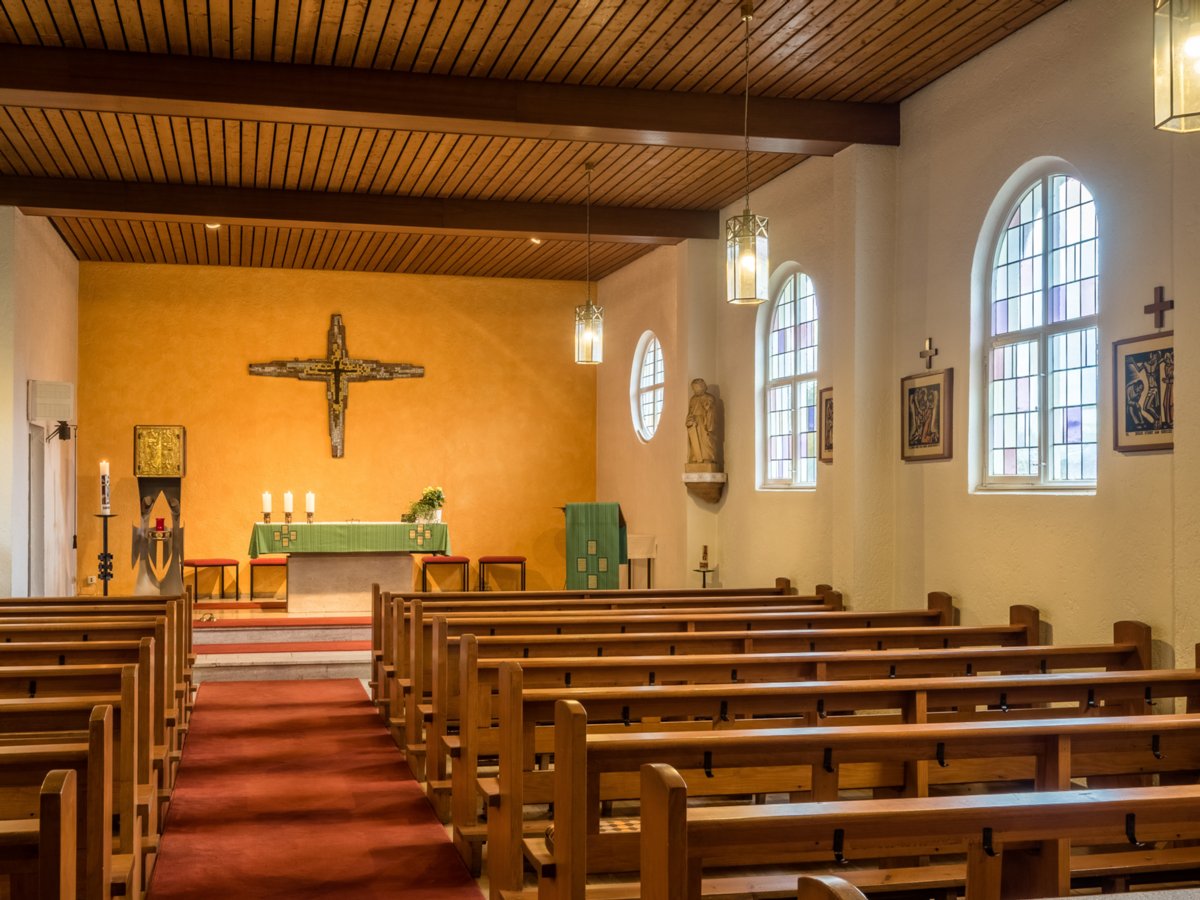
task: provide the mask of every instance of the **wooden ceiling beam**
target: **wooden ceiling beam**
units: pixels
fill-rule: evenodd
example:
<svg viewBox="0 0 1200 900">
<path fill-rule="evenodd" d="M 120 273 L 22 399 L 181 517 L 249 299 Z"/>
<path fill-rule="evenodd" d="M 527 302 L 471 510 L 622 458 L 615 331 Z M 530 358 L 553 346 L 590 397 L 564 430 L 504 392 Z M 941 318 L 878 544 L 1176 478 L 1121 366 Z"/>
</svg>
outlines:
<svg viewBox="0 0 1200 900">
<path fill-rule="evenodd" d="M 742 149 L 743 100 L 742 95 L 681 93 L 420 74 L 354 68 L 281 64 L 184 56 L 9 45 L 0 45 L 0 105 L 362 127 L 409 131 L 718 149 Z M 899 105 L 799 100 L 759 97 L 750 103 L 751 150 L 829 156 L 854 143 L 898 145 L 900 140 Z"/>
<path fill-rule="evenodd" d="M 585 208 L 581 205 L 484 201 L 329 192 L 270 190 L 167 184 L 4 176 L 0 178 L 0 205 L 16 206 L 28 215 L 325 228 L 418 233 L 581 240 L 585 237 Z M 671 245 L 687 238 L 713 239 L 719 236 L 719 211 L 592 206 L 591 233 L 596 241 Z"/>
</svg>

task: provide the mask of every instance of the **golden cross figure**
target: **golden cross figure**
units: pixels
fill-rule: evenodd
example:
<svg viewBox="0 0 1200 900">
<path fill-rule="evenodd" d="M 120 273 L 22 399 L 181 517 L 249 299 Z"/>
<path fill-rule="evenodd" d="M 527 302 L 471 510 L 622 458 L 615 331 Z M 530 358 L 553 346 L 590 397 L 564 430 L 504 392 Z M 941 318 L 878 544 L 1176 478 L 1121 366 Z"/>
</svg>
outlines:
<svg viewBox="0 0 1200 900">
<path fill-rule="evenodd" d="M 921 358 L 925 360 L 927 370 L 932 369 L 933 358 L 940 353 L 932 344 L 932 338 L 930 337 L 925 340 L 925 348 L 919 354 Z"/>
<path fill-rule="evenodd" d="M 1175 304 L 1174 300 L 1166 300 L 1164 287 L 1158 285 L 1154 291 L 1154 295 L 1155 299 L 1153 303 L 1144 306 L 1144 313 L 1154 315 L 1154 327 L 1161 329 L 1165 323 L 1165 315 L 1166 311 L 1174 309 Z"/>
<path fill-rule="evenodd" d="M 344 427 L 350 382 L 424 377 L 424 367 L 403 363 L 385 363 L 375 360 L 351 358 L 347 353 L 345 328 L 340 314 L 332 314 L 327 342 L 327 355 L 324 359 L 280 360 L 249 365 L 249 374 L 255 375 L 325 382 L 328 407 L 329 429 L 333 458 L 344 457 Z"/>
</svg>

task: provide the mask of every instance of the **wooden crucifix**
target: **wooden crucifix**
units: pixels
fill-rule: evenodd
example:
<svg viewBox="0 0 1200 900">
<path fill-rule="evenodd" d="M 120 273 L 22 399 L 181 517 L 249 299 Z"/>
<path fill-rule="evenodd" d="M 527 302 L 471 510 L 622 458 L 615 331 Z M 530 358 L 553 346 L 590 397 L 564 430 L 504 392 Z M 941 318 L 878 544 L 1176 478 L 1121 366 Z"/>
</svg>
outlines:
<svg viewBox="0 0 1200 900">
<path fill-rule="evenodd" d="M 1154 316 L 1154 328 L 1163 329 L 1165 322 L 1165 313 L 1174 308 L 1175 304 L 1174 300 L 1165 300 L 1165 291 L 1163 286 L 1157 286 L 1154 290 L 1154 302 L 1144 306 L 1144 312 Z"/>
<path fill-rule="evenodd" d="M 403 363 L 389 363 L 349 357 L 346 347 L 346 334 L 341 315 L 333 314 L 328 332 L 327 355 L 324 359 L 306 359 L 280 360 L 249 365 L 249 373 L 253 375 L 295 378 L 301 380 L 325 382 L 328 407 L 329 429 L 333 458 L 344 457 L 344 427 L 350 382 L 424 377 L 424 367 Z"/>
<path fill-rule="evenodd" d="M 932 369 L 933 358 L 939 354 L 939 351 L 933 347 L 932 337 L 926 338 L 924 350 L 920 351 L 919 355 L 925 362 L 927 370 Z"/>
</svg>

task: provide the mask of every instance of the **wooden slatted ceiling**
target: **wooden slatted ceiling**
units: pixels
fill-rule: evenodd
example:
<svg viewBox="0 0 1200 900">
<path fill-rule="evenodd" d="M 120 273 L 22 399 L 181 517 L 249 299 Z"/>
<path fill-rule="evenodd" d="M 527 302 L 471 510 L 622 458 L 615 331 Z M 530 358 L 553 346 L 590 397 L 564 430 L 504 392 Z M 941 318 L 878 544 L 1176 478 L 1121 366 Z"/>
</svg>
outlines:
<svg viewBox="0 0 1200 900">
<path fill-rule="evenodd" d="M 737 0 L 410 0 L 0 0 L 0 42 L 336 66 L 650 90 L 736 94 L 742 90 L 742 27 Z M 711 209 L 735 202 L 742 189 L 742 156 L 735 152 L 183 117 L 0 107 L 0 174 L 132 182 L 367 193 L 386 195 L 578 204 L 584 200 L 584 161 L 596 161 L 592 199 L 597 205 Z M 1066 0 L 759 0 L 752 28 L 751 86 L 755 96 L 865 102 L 898 102 Z M 52 221 L 80 259 L 324 268 L 557 278 L 583 277 L 583 247 L 578 242 L 419 235 L 335 229 L 229 226 L 213 234 L 197 224 L 58 217 Z M 602 277 L 650 250 L 649 246 L 609 244 L 595 247 L 592 271 Z M 805 157 L 763 153 L 752 158 L 755 188 L 781 174 Z"/>
<path fill-rule="evenodd" d="M 141 182 L 366 193 L 391 195 L 530 202 L 583 203 L 586 192 L 585 161 L 595 160 L 592 198 L 596 205 L 715 209 L 737 200 L 743 188 L 744 157 L 740 152 L 420 133 L 273 123 L 0 107 L 0 174 Z M 752 156 L 753 185 L 764 184 L 803 160 L 804 156 L 760 153 Z"/>
<path fill-rule="evenodd" d="M 735 0 L 598 0 L 574 4 L 553 0 L 482 0 L 397 2 L 393 0 L 132 0 L 0 0 L 0 42 L 363 67 L 508 79 L 680 91 L 736 93 L 741 89 L 741 29 Z M 752 85 L 755 94 L 793 98 L 899 101 L 1066 0 L 761 0 L 753 24 Z"/>
<path fill-rule="evenodd" d="M 579 242 L 546 240 L 539 246 L 528 240 L 324 229 L 245 226 L 227 225 L 216 231 L 187 223 L 54 217 L 50 220 L 78 259 L 103 262 L 130 262 L 296 268 L 472 276 L 577 280 L 583 278 L 585 247 Z M 595 242 L 591 249 L 592 278 L 604 277 L 654 248 L 648 245 Z"/>
</svg>

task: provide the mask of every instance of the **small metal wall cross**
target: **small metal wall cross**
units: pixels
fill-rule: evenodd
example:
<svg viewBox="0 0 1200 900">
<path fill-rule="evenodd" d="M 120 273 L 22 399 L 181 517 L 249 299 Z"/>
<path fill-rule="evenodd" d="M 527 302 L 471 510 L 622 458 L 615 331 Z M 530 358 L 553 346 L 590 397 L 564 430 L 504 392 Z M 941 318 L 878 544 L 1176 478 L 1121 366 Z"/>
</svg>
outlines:
<svg viewBox="0 0 1200 900">
<path fill-rule="evenodd" d="M 341 315 L 333 314 L 327 340 L 327 357 L 320 359 L 294 360 L 280 360 L 249 365 L 249 374 L 254 375 L 294 378 L 325 383 L 328 408 L 329 430 L 333 458 L 341 458 L 344 454 L 344 428 L 350 382 L 424 377 L 424 367 L 403 363 L 389 363 L 350 357 L 346 348 L 346 334 Z"/>
<path fill-rule="evenodd" d="M 925 347 L 919 354 L 921 358 L 925 360 L 927 370 L 932 369 L 933 358 L 939 354 L 939 351 L 933 347 L 932 337 L 926 339 L 925 343 Z"/>
<path fill-rule="evenodd" d="M 1144 313 L 1154 316 L 1154 327 L 1160 329 L 1164 327 L 1166 311 L 1174 309 L 1175 304 L 1174 300 L 1166 300 L 1164 287 L 1158 285 L 1154 291 L 1155 299 L 1153 303 L 1144 306 Z"/>
</svg>

